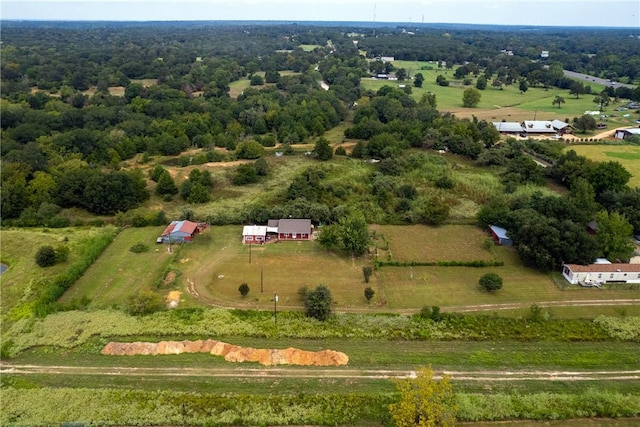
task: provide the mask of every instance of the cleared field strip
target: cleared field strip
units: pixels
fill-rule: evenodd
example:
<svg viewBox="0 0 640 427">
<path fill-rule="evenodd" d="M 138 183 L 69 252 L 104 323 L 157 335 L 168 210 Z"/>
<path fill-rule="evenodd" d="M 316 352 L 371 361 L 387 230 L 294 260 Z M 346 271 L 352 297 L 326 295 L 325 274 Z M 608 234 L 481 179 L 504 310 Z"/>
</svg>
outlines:
<svg viewBox="0 0 640 427">
<path fill-rule="evenodd" d="M 150 376 L 193 377 L 275 378 L 293 378 L 374 379 L 413 378 L 417 374 L 412 370 L 327 369 L 301 368 L 291 369 L 279 368 L 244 369 L 204 368 L 165 368 L 97 367 L 25 365 L 16 365 L 2 363 L 0 367 L 0 374 L 47 375 L 66 375 L 131 376 L 152 377 Z M 521 381 L 525 380 L 548 381 L 591 381 L 614 380 L 640 380 L 640 370 L 592 371 L 512 371 L 483 370 L 479 371 L 436 371 L 434 378 L 441 379 L 443 375 L 449 375 L 453 381 Z"/>
</svg>

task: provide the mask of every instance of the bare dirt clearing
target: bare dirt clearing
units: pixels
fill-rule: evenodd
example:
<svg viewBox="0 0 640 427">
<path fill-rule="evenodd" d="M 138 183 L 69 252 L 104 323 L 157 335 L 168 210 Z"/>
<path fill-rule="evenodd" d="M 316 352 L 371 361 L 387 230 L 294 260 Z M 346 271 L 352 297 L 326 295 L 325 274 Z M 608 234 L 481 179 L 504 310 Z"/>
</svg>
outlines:
<svg viewBox="0 0 640 427">
<path fill-rule="evenodd" d="M 327 366 L 339 366 L 346 365 L 350 359 L 344 353 L 331 350 L 314 351 L 307 351 L 294 348 L 281 349 L 260 349 L 239 346 L 215 340 L 198 340 L 196 341 L 162 341 L 157 343 L 147 342 L 134 342 L 130 343 L 110 342 L 102 350 L 103 355 L 127 356 L 138 355 L 161 355 L 189 353 L 209 353 L 216 356 L 223 356 L 226 361 L 239 363 L 246 362 L 257 362 L 265 366 L 278 365 Z"/>
</svg>

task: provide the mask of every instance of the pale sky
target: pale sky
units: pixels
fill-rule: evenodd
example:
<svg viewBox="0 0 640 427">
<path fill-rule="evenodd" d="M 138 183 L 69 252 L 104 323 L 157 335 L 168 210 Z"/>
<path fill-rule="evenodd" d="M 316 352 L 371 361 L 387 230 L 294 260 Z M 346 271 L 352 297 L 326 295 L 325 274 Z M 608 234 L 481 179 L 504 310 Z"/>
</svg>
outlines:
<svg viewBox="0 0 640 427">
<path fill-rule="evenodd" d="M 41 20 L 136 21 L 201 20 L 272 20 L 301 22 L 306 21 L 352 21 L 377 22 L 499 24 L 504 25 L 581 26 L 631 27 L 640 29 L 640 0 L 491 0 L 279 0 L 37 0 L 0 0 L 0 18 L 5 19 Z"/>
</svg>

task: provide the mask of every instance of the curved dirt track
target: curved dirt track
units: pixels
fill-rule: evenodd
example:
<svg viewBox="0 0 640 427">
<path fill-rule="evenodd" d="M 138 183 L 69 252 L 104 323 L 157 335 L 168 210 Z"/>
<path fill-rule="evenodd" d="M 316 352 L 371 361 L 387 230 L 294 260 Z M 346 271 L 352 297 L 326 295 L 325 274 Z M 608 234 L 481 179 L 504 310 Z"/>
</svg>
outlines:
<svg viewBox="0 0 640 427">
<path fill-rule="evenodd" d="M 415 371 L 407 370 L 389 370 L 305 368 L 201 368 L 154 368 L 62 366 L 18 365 L 0 362 L 0 374 L 45 375 L 70 375 L 131 376 L 162 377 L 166 376 L 199 377 L 271 378 L 277 379 L 290 378 L 369 379 L 374 380 L 378 379 L 409 378 L 415 377 Z M 450 376 L 453 381 L 520 381 L 524 380 L 551 381 L 640 380 L 640 370 L 554 371 L 521 370 L 515 371 L 480 370 L 478 371 L 436 371 L 434 378 L 439 379 L 445 374 Z"/>
</svg>

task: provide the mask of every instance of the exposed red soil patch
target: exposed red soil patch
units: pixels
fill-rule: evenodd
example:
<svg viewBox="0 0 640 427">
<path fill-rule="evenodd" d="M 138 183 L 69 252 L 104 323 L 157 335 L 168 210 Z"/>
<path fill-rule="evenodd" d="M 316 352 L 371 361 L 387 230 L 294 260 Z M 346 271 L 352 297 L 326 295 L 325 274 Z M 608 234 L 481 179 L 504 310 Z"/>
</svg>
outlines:
<svg viewBox="0 0 640 427">
<path fill-rule="evenodd" d="M 278 365 L 325 366 L 342 366 L 347 364 L 349 359 L 345 353 L 329 350 L 324 350 L 316 352 L 302 350 L 294 348 L 280 349 L 258 349 L 234 345 L 215 340 L 198 340 L 196 341 L 162 341 L 157 343 L 145 342 L 122 343 L 116 342 L 111 342 L 106 345 L 101 352 L 104 355 L 152 355 L 194 353 L 208 353 L 218 356 L 223 356 L 226 361 L 239 363 L 244 362 L 257 362 L 265 366 Z"/>
</svg>

